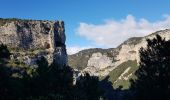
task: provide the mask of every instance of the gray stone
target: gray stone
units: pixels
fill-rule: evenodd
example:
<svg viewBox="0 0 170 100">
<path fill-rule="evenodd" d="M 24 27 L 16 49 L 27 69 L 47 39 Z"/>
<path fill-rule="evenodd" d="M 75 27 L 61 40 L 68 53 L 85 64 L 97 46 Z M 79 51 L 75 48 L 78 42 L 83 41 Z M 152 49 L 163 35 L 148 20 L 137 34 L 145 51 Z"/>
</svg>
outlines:
<svg viewBox="0 0 170 100">
<path fill-rule="evenodd" d="M 17 59 L 21 59 L 25 60 L 25 63 L 29 65 L 31 65 L 35 64 L 36 60 L 36 58 L 41 56 L 45 56 L 49 62 L 49 63 L 53 62 L 54 59 L 56 61 L 54 62 L 60 65 L 58 66 L 63 66 L 67 65 L 67 56 L 65 44 L 66 37 L 65 36 L 64 22 L 62 21 L 53 21 L 33 20 L 22 20 L 18 19 L 14 20 L 9 19 L 0 19 L 0 23 L 3 20 L 4 20 L 7 22 L 2 25 L 0 25 L 0 43 L 2 43 L 6 45 L 12 50 L 13 57 L 14 59 L 16 55 L 19 58 Z"/>
</svg>

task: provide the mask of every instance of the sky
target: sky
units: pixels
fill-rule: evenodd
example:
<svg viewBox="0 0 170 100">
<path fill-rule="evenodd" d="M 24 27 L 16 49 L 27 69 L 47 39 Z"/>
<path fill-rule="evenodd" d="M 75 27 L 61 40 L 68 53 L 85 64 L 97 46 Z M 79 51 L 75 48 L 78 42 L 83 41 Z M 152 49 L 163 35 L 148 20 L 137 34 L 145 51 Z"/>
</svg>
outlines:
<svg viewBox="0 0 170 100">
<path fill-rule="evenodd" d="M 68 54 L 73 54 L 83 49 L 94 48 L 115 48 L 124 41 L 131 37 L 136 37 L 145 36 L 152 33 L 156 31 L 170 28 L 170 0 L 0 0 L 0 18 L 18 18 L 27 19 L 50 20 L 63 20 L 65 23 L 66 42 L 67 50 Z"/>
</svg>

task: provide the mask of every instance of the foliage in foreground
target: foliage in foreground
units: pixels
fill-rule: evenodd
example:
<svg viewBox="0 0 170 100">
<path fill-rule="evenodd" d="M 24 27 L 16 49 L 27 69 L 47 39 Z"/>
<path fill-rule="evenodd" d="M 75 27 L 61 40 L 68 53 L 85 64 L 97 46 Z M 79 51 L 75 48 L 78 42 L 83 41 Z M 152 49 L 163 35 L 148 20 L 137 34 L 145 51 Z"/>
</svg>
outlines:
<svg viewBox="0 0 170 100">
<path fill-rule="evenodd" d="M 133 97 L 132 95 L 131 100 L 133 99 L 136 100 L 170 100 L 170 41 L 165 41 L 165 39 L 163 39 L 158 35 L 152 40 L 147 39 L 148 44 L 146 49 L 142 48 L 140 50 L 140 59 L 141 61 L 139 69 L 137 70 L 135 74 L 137 77 L 137 79 L 131 81 L 131 88 L 130 88 L 133 92 Z"/>
<path fill-rule="evenodd" d="M 24 72 L 20 71 L 19 72 L 15 70 L 9 66 L 8 65 L 10 58 L 10 52 L 5 45 L 0 45 L 0 96 L 0 100 L 99 100 L 99 99 L 102 95 L 102 93 L 98 85 L 99 80 L 95 77 L 92 77 L 87 74 L 83 77 L 80 77 L 80 78 L 76 85 L 73 85 L 73 73 L 71 68 L 67 66 L 63 66 L 63 70 L 58 68 L 62 68 L 52 63 L 49 67 L 47 60 L 43 57 L 37 61 L 38 67 L 35 72 L 33 72 L 30 77 L 30 75 Z M 21 74 L 21 77 L 13 77 L 14 72 L 16 74 Z M 88 92 L 91 91 L 93 92 Z"/>
</svg>

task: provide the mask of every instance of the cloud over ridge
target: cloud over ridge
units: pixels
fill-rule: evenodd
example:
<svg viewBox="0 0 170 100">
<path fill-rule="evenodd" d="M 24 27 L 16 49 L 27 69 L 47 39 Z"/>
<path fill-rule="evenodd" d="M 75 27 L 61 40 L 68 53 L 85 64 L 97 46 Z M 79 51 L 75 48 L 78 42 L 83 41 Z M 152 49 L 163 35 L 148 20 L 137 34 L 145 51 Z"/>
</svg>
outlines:
<svg viewBox="0 0 170 100">
<path fill-rule="evenodd" d="M 96 24 L 91 24 L 83 22 L 80 23 L 78 28 L 76 30 L 76 34 L 80 35 L 82 37 L 86 38 L 86 39 L 94 42 L 95 44 L 95 45 L 107 47 L 116 47 L 128 38 L 133 37 L 139 37 L 147 35 L 159 30 L 170 28 L 170 16 L 164 16 L 164 19 L 162 20 L 158 20 L 154 22 L 151 22 L 146 19 L 142 18 L 138 20 L 132 15 L 127 15 L 126 18 L 119 20 L 120 21 L 114 20 L 106 20 L 103 24 L 99 24 L 95 25 Z"/>
</svg>

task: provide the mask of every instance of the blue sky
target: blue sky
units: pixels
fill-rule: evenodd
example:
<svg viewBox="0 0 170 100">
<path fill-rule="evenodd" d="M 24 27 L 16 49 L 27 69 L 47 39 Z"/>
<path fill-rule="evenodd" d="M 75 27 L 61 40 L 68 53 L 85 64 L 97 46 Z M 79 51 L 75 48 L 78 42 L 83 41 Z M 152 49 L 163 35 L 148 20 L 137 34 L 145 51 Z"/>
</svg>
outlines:
<svg viewBox="0 0 170 100">
<path fill-rule="evenodd" d="M 110 48 L 115 47 L 125 40 L 130 37 L 137 36 L 142 36 L 147 35 L 157 30 L 161 29 L 170 28 L 170 0 L 1 0 L 0 9 L 0 17 L 5 18 L 19 18 L 30 19 L 61 20 L 65 20 L 65 26 L 67 39 L 66 43 L 69 53 L 74 53 L 82 49 L 99 47 L 100 48 Z"/>
</svg>

